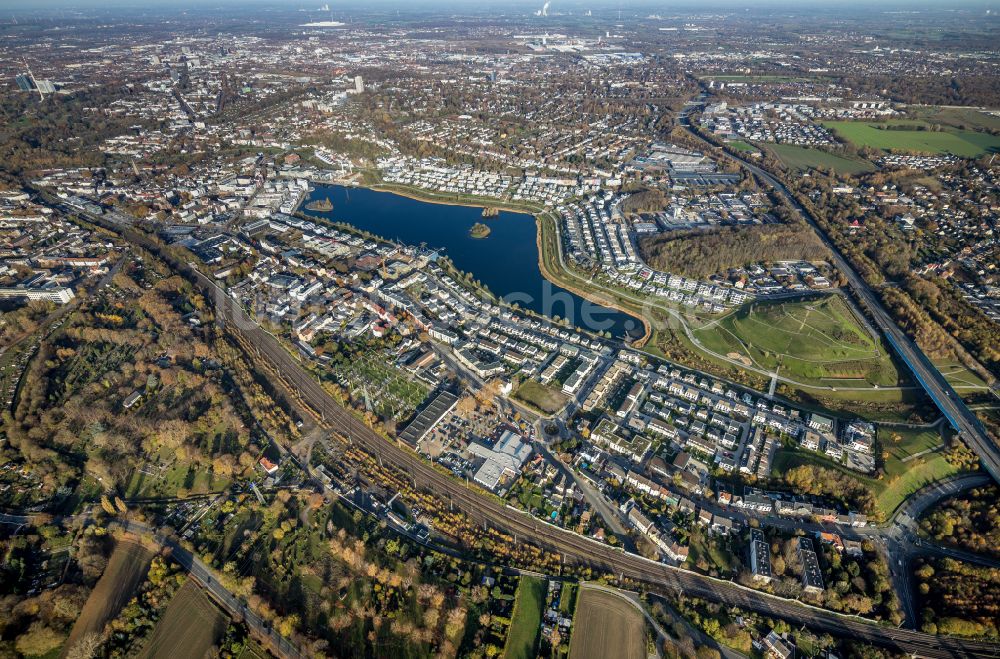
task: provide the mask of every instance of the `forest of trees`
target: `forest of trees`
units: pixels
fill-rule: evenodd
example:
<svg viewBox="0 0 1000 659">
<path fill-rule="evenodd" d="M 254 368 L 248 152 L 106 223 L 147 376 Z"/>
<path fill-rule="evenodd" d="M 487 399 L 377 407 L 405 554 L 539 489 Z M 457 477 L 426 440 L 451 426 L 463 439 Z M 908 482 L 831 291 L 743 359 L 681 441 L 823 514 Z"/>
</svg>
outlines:
<svg viewBox="0 0 1000 659">
<path fill-rule="evenodd" d="M 80 615 L 95 583 L 105 570 L 112 544 L 104 529 L 94 524 L 86 528 L 60 529 L 52 523 L 26 527 L 20 534 L 0 540 L 0 554 L 6 559 L 0 568 L 0 656 L 31 656 L 52 655 L 65 641 L 69 630 Z M 61 584 L 36 594 L 25 595 L 31 581 L 39 569 L 39 556 L 48 556 L 52 546 L 50 542 L 65 533 L 75 535 L 72 550 L 73 561 L 68 563 Z"/>
<path fill-rule="evenodd" d="M 974 489 L 963 495 L 947 500 L 931 511 L 920 522 L 920 531 L 939 542 L 944 542 L 969 551 L 988 554 L 1000 558 L 1000 487 L 992 483 L 986 487 Z"/>
<path fill-rule="evenodd" d="M 840 82 L 849 86 L 859 97 L 868 94 L 886 95 L 894 101 L 930 105 L 953 105 L 994 107 L 1000 104 L 1000 90 L 993 75 L 977 75 L 967 74 L 957 77 L 918 75 L 907 76 L 889 75 L 872 75 L 869 71 L 857 76 L 852 75 L 840 77 Z"/>
<path fill-rule="evenodd" d="M 6 347 L 38 329 L 40 321 L 49 313 L 55 309 L 54 303 L 43 301 L 33 301 L 14 310 L 2 312 L 2 320 L 0 320 L 0 347 Z"/>
<path fill-rule="evenodd" d="M 667 204 L 667 198 L 662 191 L 651 189 L 645 189 L 636 192 L 628 196 L 621 204 L 621 209 L 623 213 L 643 213 L 663 210 Z"/>
<path fill-rule="evenodd" d="M 822 260 L 828 256 L 828 251 L 811 228 L 803 224 L 770 224 L 764 225 L 725 227 L 712 231 L 694 230 L 655 234 L 641 239 L 640 248 L 644 260 L 656 269 L 691 277 L 704 278 L 714 274 L 764 261 L 791 260 Z"/>
<path fill-rule="evenodd" d="M 93 109 L 105 107 L 115 98 L 128 95 L 127 87 L 108 85 L 89 89 L 81 89 L 70 95 L 56 94 L 49 96 L 46 103 L 39 104 L 34 96 L 22 94 L 6 94 L 0 102 L 0 171 L 8 177 L 18 177 L 29 171 L 50 167 L 83 166 L 97 167 L 104 164 L 105 156 L 99 149 L 92 148 L 106 138 L 122 134 L 137 123 L 135 119 L 111 117 Z"/>
<path fill-rule="evenodd" d="M 964 636 L 997 638 L 1000 615 L 1000 569 L 984 567 L 959 562 L 949 558 L 939 559 L 920 559 L 914 572 L 923 606 L 920 611 L 921 629 L 927 633 L 950 634 Z"/>
<path fill-rule="evenodd" d="M 783 480 L 794 492 L 824 496 L 843 503 L 853 510 L 868 514 L 875 513 L 876 503 L 873 493 L 856 479 L 839 471 L 811 465 L 801 465 L 784 472 Z"/>
<path fill-rule="evenodd" d="M 148 461 L 185 464 L 224 479 L 253 464 L 255 457 L 245 452 L 249 438 L 246 425 L 220 382 L 221 372 L 205 368 L 212 353 L 210 346 L 181 318 L 183 313 L 192 309 L 189 285 L 176 277 L 163 279 L 146 291 L 122 272 L 114 279 L 128 304 L 113 296 L 99 296 L 42 344 L 25 372 L 21 396 L 13 413 L 3 412 L 9 442 L 0 458 L 26 462 L 42 484 L 35 496 L 45 500 L 60 486 L 74 486 L 86 474 L 123 494 L 137 468 Z M 143 397 L 128 413 L 123 413 L 122 401 L 135 391 Z M 160 357 L 170 355 L 169 364 Z"/>
</svg>

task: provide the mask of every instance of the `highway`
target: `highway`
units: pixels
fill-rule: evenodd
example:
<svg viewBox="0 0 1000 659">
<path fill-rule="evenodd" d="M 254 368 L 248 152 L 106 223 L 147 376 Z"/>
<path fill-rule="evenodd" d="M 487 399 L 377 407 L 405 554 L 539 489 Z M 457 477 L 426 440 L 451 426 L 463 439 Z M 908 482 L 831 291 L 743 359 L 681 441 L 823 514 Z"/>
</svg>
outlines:
<svg viewBox="0 0 1000 659">
<path fill-rule="evenodd" d="M 871 288 L 844 257 L 818 224 L 813 216 L 783 184 L 770 173 L 745 159 L 726 153 L 728 157 L 737 162 L 768 184 L 790 204 L 814 230 L 831 252 L 834 266 L 845 276 L 852 291 L 870 314 L 876 326 L 886 337 L 891 345 L 952 426 L 978 455 L 984 468 L 996 481 L 1000 483 L 1000 449 L 978 419 L 921 349 L 900 329 Z M 679 116 L 679 124 L 693 137 L 712 146 L 692 129 L 688 115 L 692 107 L 688 107 Z"/>
<path fill-rule="evenodd" d="M 127 239 L 157 254 L 180 273 L 195 282 L 213 304 L 217 321 L 229 327 L 246 347 L 250 358 L 266 361 L 282 383 L 324 422 L 350 441 L 379 457 L 383 462 L 409 475 L 417 487 L 424 487 L 442 499 L 446 498 L 476 523 L 493 526 L 559 554 L 570 562 L 603 570 L 640 583 L 648 590 L 674 596 L 681 593 L 787 620 L 819 631 L 880 645 L 903 653 L 929 657 L 1000 657 L 1000 645 L 979 641 L 933 636 L 914 631 L 881 625 L 853 616 L 846 616 L 643 558 L 547 523 L 468 488 L 464 483 L 439 471 L 418 455 L 379 435 L 335 401 L 274 336 L 263 329 L 213 281 L 188 264 L 180 263 L 146 236 L 115 223 L 112 227 Z M 88 216 L 89 220 L 108 225 L 104 218 Z"/>
<path fill-rule="evenodd" d="M 246 316 L 245 312 L 209 278 L 190 268 L 191 273 L 215 304 L 217 319 L 228 324 L 252 349 L 256 356 L 266 360 L 284 383 L 325 422 L 350 441 L 380 457 L 383 462 L 408 474 L 418 487 L 425 487 L 438 496 L 447 499 L 478 524 L 491 525 L 559 553 L 569 561 L 607 571 L 641 583 L 650 590 L 671 595 L 683 593 L 785 619 L 821 631 L 842 636 L 846 635 L 907 653 L 931 657 L 1000 657 L 1000 646 L 983 642 L 930 636 L 919 632 L 883 626 L 852 616 L 845 616 L 681 569 L 624 552 L 597 541 L 549 524 L 467 488 L 463 482 L 440 472 L 418 455 L 377 434 L 359 419 L 338 404 L 277 340 Z"/>
</svg>

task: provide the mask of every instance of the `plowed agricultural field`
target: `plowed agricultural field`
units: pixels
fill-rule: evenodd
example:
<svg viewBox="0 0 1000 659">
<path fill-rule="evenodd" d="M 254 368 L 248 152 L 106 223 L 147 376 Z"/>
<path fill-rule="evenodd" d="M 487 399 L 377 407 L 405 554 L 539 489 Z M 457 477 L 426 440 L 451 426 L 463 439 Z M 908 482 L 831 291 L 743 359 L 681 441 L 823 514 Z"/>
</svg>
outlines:
<svg viewBox="0 0 1000 659">
<path fill-rule="evenodd" d="M 189 579 L 172 598 L 165 611 L 139 655 L 140 659 L 173 659 L 177 657 L 203 657 L 222 635 L 226 627 L 226 618 L 222 613 L 210 600 L 201 587 Z"/>
<path fill-rule="evenodd" d="M 101 633 L 107 621 L 115 617 L 133 596 L 136 588 L 144 579 L 154 554 L 142 545 L 129 541 L 118 541 L 105 570 L 88 599 L 67 640 L 63 647 L 62 657 L 82 638 L 91 633 Z"/>
<path fill-rule="evenodd" d="M 646 648 L 645 619 L 641 612 L 628 602 L 612 593 L 585 587 L 581 590 L 573 622 L 569 657 L 573 659 L 646 659 Z"/>
</svg>

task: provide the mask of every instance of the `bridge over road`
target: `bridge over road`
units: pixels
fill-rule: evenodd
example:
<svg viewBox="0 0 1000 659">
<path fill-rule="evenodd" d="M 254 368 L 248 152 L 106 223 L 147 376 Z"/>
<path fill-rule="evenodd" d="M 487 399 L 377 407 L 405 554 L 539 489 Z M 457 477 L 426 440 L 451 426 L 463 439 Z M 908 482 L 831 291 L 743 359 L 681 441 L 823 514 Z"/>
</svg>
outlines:
<svg viewBox="0 0 1000 659">
<path fill-rule="evenodd" d="M 810 211 L 772 174 L 747 160 L 727 153 L 727 157 L 735 161 L 773 188 L 814 230 L 831 252 L 833 264 L 846 278 L 850 288 L 871 316 L 875 325 L 887 338 L 890 344 L 951 425 L 978 456 L 984 468 L 996 481 L 1000 483 L 1000 451 L 995 440 L 922 350 L 901 330 L 872 289 L 841 253 L 818 224 Z M 689 117 L 691 109 L 701 104 L 686 107 L 679 116 L 679 123 L 691 136 L 713 147 L 692 128 Z"/>
</svg>

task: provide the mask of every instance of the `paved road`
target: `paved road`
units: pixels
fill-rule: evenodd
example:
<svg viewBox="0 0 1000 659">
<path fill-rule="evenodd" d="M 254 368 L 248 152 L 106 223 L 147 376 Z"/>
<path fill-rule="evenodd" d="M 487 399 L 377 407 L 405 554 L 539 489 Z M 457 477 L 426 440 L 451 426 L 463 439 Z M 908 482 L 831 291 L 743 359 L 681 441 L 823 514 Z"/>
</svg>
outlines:
<svg viewBox="0 0 1000 659">
<path fill-rule="evenodd" d="M 954 496 L 964 491 L 989 484 L 992 480 L 984 473 L 974 473 L 952 477 L 927 486 L 910 496 L 903 505 L 898 508 L 892 519 L 893 523 L 916 530 L 916 521 L 929 509 L 944 499 Z"/>
<path fill-rule="evenodd" d="M 114 520 L 110 524 L 116 524 L 128 532 L 153 539 L 156 543 L 171 550 L 171 557 L 202 585 L 217 603 L 233 618 L 243 620 L 260 639 L 269 641 L 282 657 L 299 657 L 304 656 L 293 643 L 279 634 L 269 623 L 247 607 L 246 603 L 232 593 L 213 576 L 213 572 L 202 560 L 171 537 L 161 535 L 153 528 L 143 523 L 127 520 Z M 32 515 L 14 515 L 0 512 L 0 524 L 25 524 L 31 520 Z M 86 519 L 90 516 L 85 514 L 81 516 L 62 518 L 64 521 L 72 519 Z"/>
<path fill-rule="evenodd" d="M 885 627 L 857 617 L 842 615 L 643 558 L 549 524 L 468 488 L 460 481 L 438 471 L 418 455 L 377 434 L 359 419 L 337 403 L 275 337 L 261 328 L 213 281 L 188 264 L 178 262 L 147 237 L 125 230 L 125 237 L 157 254 L 180 273 L 194 281 L 215 305 L 217 321 L 225 323 L 248 347 L 249 358 L 266 363 L 276 372 L 278 379 L 323 421 L 352 442 L 378 456 L 383 462 L 410 475 L 416 485 L 448 499 L 474 522 L 497 527 L 559 554 L 569 561 L 607 571 L 643 584 L 646 589 L 672 596 L 682 593 L 788 620 L 816 630 L 884 646 L 899 652 L 930 657 L 1000 657 L 1000 645 L 964 639 L 932 636 L 915 631 Z"/>
<path fill-rule="evenodd" d="M 785 185 L 765 170 L 743 158 L 729 155 L 731 159 L 739 163 L 769 185 L 789 203 L 815 231 L 830 250 L 834 266 L 845 276 L 852 291 L 868 310 L 874 322 L 952 426 L 978 455 L 984 467 L 994 479 L 1000 482 L 1000 449 L 978 419 L 921 349 L 902 331 L 885 308 L 876 294 L 829 239 L 808 209 L 804 207 Z M 692 128 L 688 117 L 689 107 L 679 117 L 679 124 L 698 140 L 704 141 Z"/>
<path fill-rule="evenodd" d="M 543 423 L 539 421 L 536 425 L 536 435 L 538 440 L 534 445 L 541 455 L 561 473 L 575 484 L 591 506 L 610 528 L 626 545 L 626 547 L 634 549 L 634 544 L 629 536 L 621 513 L 585 478 L 579 475 L 570 467 L 553 455 L 544 442 L 545 433 L 542 427 Z"/>
<path fill-rule="evenodd" d="M 219 318 L 226 319 L 232 328 L 250 344 L 257 355 L 271 364 L 285 384 L 295 389 L 303 402 L 340 433 L 353 442 L 379 456 L 386 463 L 409 474 L 417 485 L 448 499 L 476 523 L 490 524 L 558 552 L 571 561 L 601 569 L 647 584 L 652 591 L 680 592 L 794 621 L 826 632 L 854 637 L 903 651 L 938 657 L 976 656 L 1000 656 L 1000 647 L 988 643 L 933 637 L 913 631 L 885 628 L 855 617 L 844 616 L 680 569 L 617 550 L 605 544 L 548 524 L 523 512 L 480 495 L 457 480 L 439 472 L 419 456 L 376 434 L 360 420 L 335 402 L 311 375 L 305 372 L 278 340 L 249 321 L 241 309 L 227 297 L 213 294 Z M 216 284 L 203 275 L 195 274 L 196 279 L 210 290 Z"/>
<path fill-rule="evenodd" d="M 297 646 L 277 632 L 269 623 L 248 607 L 246 603 L 232 593 L 215 578 L 211 569 L 198 557 L 171 538 L 159 534 L 152 528 L 144 524 L 126 520 L 121 520 L 117 523 L 128 532 L 152 538 L 159 544 L 171 550 L 171 557 L 205 588 L 209 595 L 232 617 L 238 620 L 242 619 L 247 626 L 262 640 L 266 639 L 278 653 L 282 657 L 298 658 L 304 656 Z"/>
</svg>

